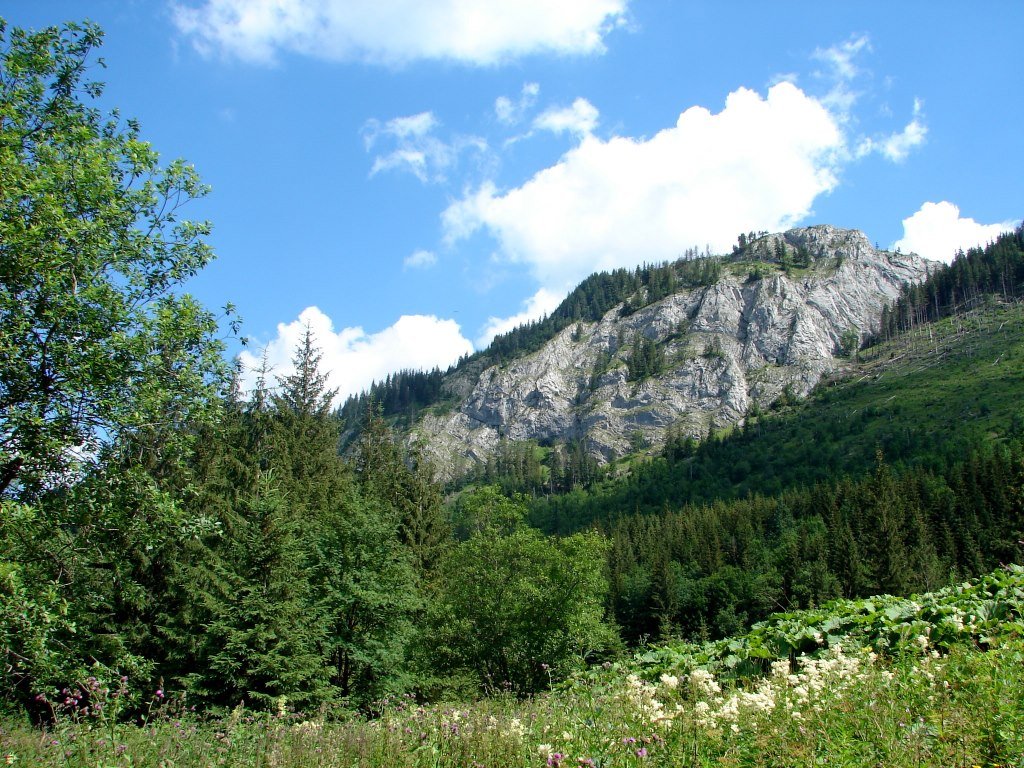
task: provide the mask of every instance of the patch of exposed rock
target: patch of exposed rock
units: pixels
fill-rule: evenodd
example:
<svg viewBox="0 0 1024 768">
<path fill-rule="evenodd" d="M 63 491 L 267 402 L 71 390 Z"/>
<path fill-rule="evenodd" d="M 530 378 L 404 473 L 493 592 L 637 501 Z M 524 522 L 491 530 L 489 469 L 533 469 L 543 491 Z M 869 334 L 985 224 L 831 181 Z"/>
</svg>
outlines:
<svg viewBox="0 0 1024 768">
<path fill-rule="evenodd" d="M 860 232 L 819 225 L 760 238 L 740 254 L 726 260 L 721 278 L 713 285 L 683 290 L 624 317 L 617 307 L 595 323 L 579 323 L 565 329 L 533 354 L 477 372 L 455 371 L 445 385 L 461 399 L 449 412 L 424 414 L 409 435 L 446 479 L 457 478 L 491 456 L 502 439 L 548 442 L 583 440 L 593 454 L 604 461 L 626 452 L 638 436 L 651 446 L 661 443 L 670 427 L 699 439 L 714 431 L 740 422 L 754 403 L 767 408 L 788 386 L 795 395 L 804 395 L 839 364 L 837 353 L 841 336 L 852 328 L 862 337 L 877 329 L 882 305 L 896 297 L 903 283 L 924 279 L 929 263 L 919 257 L 876 250 Z M 658 344 L 665 362 L 659 375 L 631 381 L 627 362 L 641 336 Z M 777 263 L 805 259 L 808 265 L 783 271 Z"/>
</svg>

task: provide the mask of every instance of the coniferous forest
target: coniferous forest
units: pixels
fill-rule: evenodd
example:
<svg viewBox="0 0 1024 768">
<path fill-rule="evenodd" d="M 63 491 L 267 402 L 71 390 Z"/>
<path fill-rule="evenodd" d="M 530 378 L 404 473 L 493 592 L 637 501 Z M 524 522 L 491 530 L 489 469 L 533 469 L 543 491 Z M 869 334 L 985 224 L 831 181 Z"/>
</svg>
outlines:
<svg viewBox="0 0 1024 768">
<path fill-rule="evenodd" d="M 281 376 L 264 366 L 252 391 L 244 391 L 223 350 L 242 328 L 231 307 L 215 315 L 181 290 L 210 261 L 209 224 L 180 218 L 180 207 L 208 192 L 189 164 L 162 164 L 134 122 L 99 112 L 88 60 L 102 33 L 85 23 L 32 33 L 3 28 L 0 143 L 0 716 L 45 730 L 69 716 L 139 723 L 173 697 L 201 720 L 248 712 L 345 722 L 431 701 L 523 701 L 563 681 L 601 680 L 650 643 L 702 643 L 742 635 L 774 615 L 883 594 L 934 593 L 1022 560 L 1024 536 L 1024 228 L 960 255 L 885 307 L 878 336 L 850 354 L 854 376 L 825 381 L 805 401 L 784 397 L 770 411 L 750 413 L 741 428 L 700 442 L 673 436 L 654 452 L 641 444 L 618 474 L 603 470 L 581 442 L 552 446 L 509 442 L 463 487 L 441 487 L 428 463 L 404 445 L 396 431 L 406 418 L 444 398 L 441 372 L 400 371 L 336 411 L 316 340 L 309 328 L 293 354 L 293 373 Z M 714 283 L 722 261 L 693 253 L 675 263 L 593 275 L 544 321 L 509 332 L 462 366 L 499 361 L 531 350 L 578 320 L 594 320 L 620 304 L 624 315 L 683 286 Z M 666 364 L 656 345 L 640 341 L 630 361 L 630 380 L 656 376 Z M 685 698 L 662 651 L 648 651 L 669 697 Z M 629 742 L 622 759 L 646 758 L 659 741 Z M 628 699 L 652 708 L 653 692 L 634 679 Z M 953 654 L 949 663 L 984 675 L 981 662 Z M 441 727 L 458 736 L 457 712 Z M 359 764 L 389 764 L 381 755 Z"/>
</svg>

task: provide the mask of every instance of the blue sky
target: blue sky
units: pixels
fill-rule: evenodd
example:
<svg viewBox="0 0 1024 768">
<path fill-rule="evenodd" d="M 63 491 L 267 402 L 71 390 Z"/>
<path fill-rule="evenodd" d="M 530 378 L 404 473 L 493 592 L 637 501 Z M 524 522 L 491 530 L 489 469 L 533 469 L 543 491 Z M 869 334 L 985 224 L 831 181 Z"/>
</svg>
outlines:
<svg viewBox="0 0 1024 768">
<path fill-rule="evenodd" d="M 141 121 L 143 134 L 166 159 L 187 158 L 214 190 L 188 213 L 212 221 L 216 261 L 187 287 L 208 306 L 237 305 L 254 355 L 263 349 L 281 374 L 305 323 L 312 325 L 341 396 L 399 368 L 446 366 L 499 331 L 551 310 L 572 286 L 592 271 L 675 258 L 690 246 L 725 253 L 739 232 L 822 223 L 861 229 L 877 244 L 947 260 L 957 248 L 983 243 L 1024 216 L 1024 190 L 1017 179 L 1022 145 L 1024 67 L 1018 54 L 1024 7 L 1022 2 L 691 2 L 658 0 L 156 0 L 0 0 L 0 14 L 13 26 L 38 27 L 89 17 L 106 31 L 105 104 Z"/>
</svg>

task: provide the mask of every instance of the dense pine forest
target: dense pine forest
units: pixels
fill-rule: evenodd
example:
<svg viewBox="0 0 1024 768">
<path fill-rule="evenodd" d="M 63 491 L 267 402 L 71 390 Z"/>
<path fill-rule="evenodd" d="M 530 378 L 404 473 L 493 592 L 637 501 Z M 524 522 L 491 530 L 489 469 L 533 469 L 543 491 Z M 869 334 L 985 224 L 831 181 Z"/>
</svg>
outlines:
<svg viewBox="0 0 1024 768">
<path fill-rule="evenodd" d="M 658 449 L 641 444 L 607 471 L 580 442 L 551 446 L 505 442 L 489 464 L 458 488 L 441 488 L 427 463 L 394 432 L 395 421 L 444 400 L 441 372 L 400 371 L 335 411 L 316 338 L 309 328 L 293 354 L 293 374 L 262 370 L 248 392 L 224 357 L 225 337 L 241 330 L 230 306 L 218 317 L 180 290 L 211 258 L 207 224 L 179 219 L 179 205 L 207 191 L 186 163 L 161 164 L 134 124 L 92 107 L 103 86 L 84 80 L 102 33 L 89 24 L 33 33 L 4 29 L 0 145 L 0 716 L 50 728 L 71 712 L 135 723 L 174 696 L 205 717 L 246 711 L 345 718 L 395 713 L 394 701 L 518 701 L 565 681 L 595 680 L 651 641 L 705 642 L 743 633 L 777 612 L 812 609 L 833 600 L 940 590 L 1024 557 L 1024 228 L 963 254 L 902 294 L 879 318 L 882 331 L 804 401 L 785 395 L 770 410 L 749 413 L 742 427 L 701 441 L 672 437 Z M 505 334 L 463 365 L 504 360 L 529 352 L 576 321 L 597 319 L 618 305 L 624 315 L 684 287 L 716 281 L 724 260 L 692 252 L 674 263 L 593 275 L 547 319 Z M 628 369 L 631 380 L 657 376 L 664 364 L 656 346 L 638 342 Z M 643 747 L 629 743 L 628 756 L 644 757 L 659 744 L 647 735 Z"/>
</svg>

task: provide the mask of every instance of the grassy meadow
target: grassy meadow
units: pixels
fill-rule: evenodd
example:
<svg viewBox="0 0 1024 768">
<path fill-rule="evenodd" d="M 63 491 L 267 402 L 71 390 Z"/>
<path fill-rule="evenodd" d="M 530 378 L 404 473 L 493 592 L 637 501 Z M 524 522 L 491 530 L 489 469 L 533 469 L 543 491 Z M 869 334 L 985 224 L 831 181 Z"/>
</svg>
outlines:
<svg viewBox="0 0 1024 768">
<path fill-rule="evenodd" d="M 977 580 L 913 598 L 877 597 L 772 617 L 741 637 L 703 644 L 667 644 L 646 649 L 628 661 L 604 664 L 529 700 L 503 695 L 480 700 L 422 705 L 411 696 L 382 701 L 375 713 L 297 713 L 282 699 L 276 712 L 257 714 L 241 708 L 215 720 L 194 717 L 185 699 L 158 689 L 136 722 L 119 721 L 119 681 L 86 680 L 77 691 L 54 692 L 52 725 L 43 730 L 8 718 L 0 730 L 0 753 L 8 764 L 32 766 L 206 766 L 419 768 L 671 766 L 1024 766 L 1024 567 L 1010 566 Z"/>
</svg>

